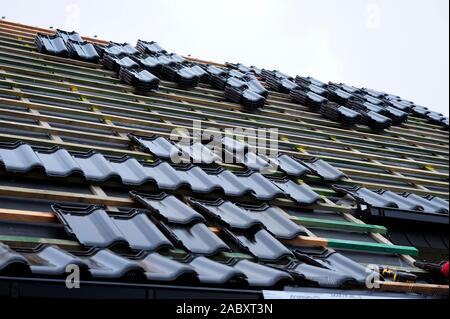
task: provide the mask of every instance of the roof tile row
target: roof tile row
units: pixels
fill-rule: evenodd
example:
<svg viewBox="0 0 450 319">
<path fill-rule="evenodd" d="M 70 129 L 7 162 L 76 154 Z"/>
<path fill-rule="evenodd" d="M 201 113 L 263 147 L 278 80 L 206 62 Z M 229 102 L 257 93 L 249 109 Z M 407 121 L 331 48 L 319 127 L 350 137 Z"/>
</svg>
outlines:
<svg viewBox="0 0 450 319">
<path fill-rule="evenodd" d="M 195 193 L 210 193 L 216 191 L 222 191 L 228 196 L 234 197 L 249 194 L 261 200 L 271 200 L 277 198 L 289 197 L 304 205 L 309 205 L 320 200 L 320 196 L 310 189 L 306 184 L 298 185 L 289 180 L 272 180 L 257 172 L 233 172 L 222 169 L 204 169 L 192 165 L 172 166 L 165 162 L 159 161 L 152 164 L 145 163 L 129 157 L 118 158 L 108 157 L 96 152 L 80 153 L 74 152 L 70 153 L 66 150 L 59 148 L 45 149 L 39 148 L 35 150 L 27 144 L 19 142 L 14 144 L 0 144 L 0 162 L 9 173 L 26 173 L 34 169 L 43 170 L 50 177 L 66 177 L 76 173 L 89 181 L 103 182 L 115 178 L 120 180 L 124 185 L 142 185 L 146 183 L 153 183 L 163 190 L 176 190 L 182 187 L 190 187 Z"/>
</svg>

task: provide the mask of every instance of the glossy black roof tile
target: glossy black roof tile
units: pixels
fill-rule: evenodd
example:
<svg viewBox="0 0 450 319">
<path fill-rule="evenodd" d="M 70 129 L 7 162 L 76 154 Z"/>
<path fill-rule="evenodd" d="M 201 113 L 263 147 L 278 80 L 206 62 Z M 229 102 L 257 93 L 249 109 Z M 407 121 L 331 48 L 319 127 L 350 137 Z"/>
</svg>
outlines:
<svg viewBox="0 0 450 319">
<path fill-rule="evenodd" d="M 74 159 L 71 155 L 67 150 L 58 148 L 47 150 L 41 149 L 43 150 L 36 149 L 35 153 L 39 159 L 45 170 L 48 176 L 57 177 L 66 177 L 73 174 L 83 174 L 83 171 L 78 163 Z"/>
<path fill-rule="evenodd" d="M 242 208 L 237 206 L 231 202 L 222 200 L 211 201 L 197 200 L 192 199 L 191 201 L 195 206 L 195 207 L 211 216 L 217 220 L 221 223 L 226 225 L 227 227 L 239 230 L 245 230 L 251 228 L 255 226 L 263 226 L 262 222 L 261 222 L 252 214 L 250 214 Z"/>
<path fill-rule="evenodd" d="M 156 54 L 159 53 L 166 53 L 167 51 L 162 48 L 158 43 L 153 41 L 149 42 L 141 40 L 138 40 L 136 48 L 142 53 Z"/>
<path fill-rule="evenodd" d="M 172 166 L 165 162 L 154 162 L 156 163 L 144 165 L 145 170 L 148 174 L 151 180 L 157 184 L 160 189 L 169 190 L 174 190 L 178 189 L 183 186 L 189 185 L 189 181 L 186 180 L 180 175 L 177 172 Z"/>
<path fill-rule="evenodd" d="M 326 104 L 329 100 L 325 97 L 317 94 L 317 93 L 303 89 L 297 88 L 298 89 L 293 89 L 290 93 L 290 98 L 293 102 L 309 107 L 311 110 L 318 111 L 321 109 L 322 105 Z"/>
<path fill-rule="evenodd" d="M 449 203 L 448 201 L 438 197 L 432 196 L 431 195 L 426 197 L 426 199 L 430 201 L 440 209 L 444 212 L 449 212 Z"/>
<path fill-rule="evenodd" d="M 66 207 L 57 205 L 51 206 L 64 225 L 68 233 L 77 238 L 80 243 L 87 247 L 105 248 L 117 244 L 124 243 L 134 250 L 147 250 L 152 251 L 172 246 L 170 242 L 148 218 L 143 212 L 135 210 L 127 214 L 108 214 L 102 207 L 96 206 L 92 206 L 85 208 Z"/>
<path fill-rule="evenodd" d="M 48 275 L 52 275 L 57 276 L 65 274 L 66 270 L 69 265 L 76 265 L 81 268 L 86 269 L 88 268 L 86 264 L 82 260 L 60 248 L 56 246 L 45 246 L 38 249 L 37 251 L 23 254 L 27 260 L 30 266 L 30 268 L 33 274 Z"/>
<path fill-rule="evenodd" d="M 148 280 L 154 281 L 169 282 L 177 281 L 181 278 L 186 278 L 192 280 L 197 279 L 197 274 L 194 269 L 187 264 L 165 257 L 157 253 L 152 253 L 137 261 L 141 267 L 145 270 L 145 274 Z"/>
<path fill-rule="evenodd" d="M 178 176 L 187 183 L 194 192 L 198 193 L 207 194 L 215 191 L 221 188 L 204 170 L 197 166 L 191 165 L 185 166 L 175 166 L 177 170 L 176 171 Z"/>
<path fill-rule="evenodd" d="M 236 154 L 235 157 L 237 163 L 241 163 L 243 164 L 248 168 L 256 171 L 269 170 L 272 166 L 270 162 L 262 157 L 251 151 L 248 152 L 244 154 Z"/>
<path fill-rule="evenodd" d="M 265 228 L 274 236 L 279 239 L 288 240 L 293 239 L 301 235 L 307 235 L 307 232 L 305 228 L 295 223 L 291 220 L 277 208 L 265 204 L 259 207 L 246 205 L 242 207 L 246 212 L 247 214 L 251 214 L 252 217 L 260 221 Z"/>
<path fill-rule="evenodd" d="M 161 222 L 161 225 L 172 240 L 190 252 L 195 254 L 199 254 L 207 256 L 211 256 L 223 251 L 230 251 L 230 247 L 226 244 L 203 223 L 199 223 L 189 226 L 172 224 Z"/>
<path fill-rule="evenodd" d="M 118 56 L 123 55 L 134 56 L 139 54 L 139 51 L 131 45 L 127 43 L 123 43 L 123 44 L 111 42 L 106 46 L 104 48 L 104 54 L 110 55 L 113 56 Z"/>
<path fill-rule="evenodd" d="M 159 86 L 160 82 L 159 78 L 154 75 L 145 69 L 137 68 L 132 69 L 127 67 L 121 67 L 119 74 L 119 77 L 123 82 L 132 86 L 136 89 L 137 92 L 142 93 L 147 93 L 157 89 Z"/>
<path fill-rule="evenodd" d="M 182 152 L 188 155 L 192 159 L 192 163 L 199 164 L 212 164 L 215 162 L 220 160 L 220 157 L 207 147 L 200 142 L 196 142 L 188 145 L 182 144 L 178 145 Z"/>
<path fill-rule="evenodd" d="M 19 268 L 24 269 L 28 268 L 28 263 L 26 259 L 21 255 L 14 251 L 8 246 L 0 242 L 0 274 L 8 272 L 11 268 L 11 270 Z"/>
<path fill-rule="evenodd" d="M 449 212 L 449 208 L 448 201 L 446 205 L 444 200 L 440 199 L 441 200 L 434 198 L 432 200 L 418 196 L 419 195 L 408 193 L 404 193 L 403 195 L 407 200 L 422 209 L 419 209 L 430 213 L 444 213 L 448 214 Z"/>
<path fill-rule="evenodd" d="M 228 196 L 237 197 L 250 194 L 260 200 L 271 200 L 278 197 L 294 196 L 298 201 L 307 203 L 314 200 L 314 193 L 305 185 L 300 186 L 290 185 L 280 185 L 289 193 L 287 194 L 274 183 L 259 172 L 232 172 L 228 170 L 200 168 L 199 166 L 185 164 L 172 166 L 165 162 L 159 160 L 151 164 L 138 161 L 128 156 L 118 157 L 105 156 L 99 153 L 91 151 L 87 153 L 69 152 L 59 148 L 46 149 L 40 148 L 33 150 L 29 145 L 21 143 L 13 144 L 0 144 L 0 161 L 9 173 L 25 173 L 37 168 L 44 170 L 48 176 L 63 178 L 73 174 L 82 174 L 87 181 L 105 182 L 111 179 L 116 179 L 129 186 L 138 186 L 148 183 L 156 184 L 160 190 L 176 190 L 182 187 L 189 187 L 196 193 L 209 193 L 220 189 Z"/>
<path fill-rule="evenodd" d="M 355 283 L 355 280 L 351 276 L 344 274 L 325 268 L 315 266 L 304 263 L 293 263 L 284 269 L 289 270 L 294 276 L 298 276 L 307 281 L 312 283 L 317 286 L 323 288 L 340 288 Z"/>
<path fill-rule="evenodd" d="M 68 57 L 69 53 L 68 49 L 63 39 L 56 35 L 46 35 L 37 33 L 35 37 L 35 44 L 37 48 L 38 52 L 51 55 L 62 57 Z"/>
<path fill-rule="evenodd" d="M 150 180 L 153 181 L 154 179 L 149 171 L 134 158 L 128 158 L 126 157 L 121 159 L 114 159 L 110 158 L 105 162 L 100 162 L 98 167 L 106 167 L 111 166 L 112 170 L 112 174 L 108 175 L 108 179 L 118 175 L 122 181 L 123 184 L 128 185 L 141 185 Z M 100 164 L 109 164 L 104 166 Z"/>
<path fill-rule="evenodd" d="M 335 182 L 340 180 L 345 177 L 345 174 L 325 161 L 320 159 L 313 159 L 311 160 L 303 160 L 302 163 L 303 164 L 307 167 L 314 173 L 322 178 L 323 180 L 328 181 Z"/>
<path fill-rule="evenodd" d="M 285 197 L 285 193 L 277 184 L 273 183 L 267 178 L 263 175 L 257 172 L 250 172 L 240 173 L 236 172 L 235 174 L 238 178 L 245 186 L 250 188 L 253 194 L 257 199 L 262 200 L 271 200 L 278 197 Z M 291 191 L 291 189 L 288 190 Z"/>
<path fill-rule="evenodd" d="M 185 66 L 179 63 L 175 63 L 173 64 L 163 65 L 161 70 L 161 74 L 164 79 L 170 81 L 177 83 L 180 86 L 184 88 L 192 88 L 197 86 L 199 82 L 199 77 L 197 76 L 197 72 L 193 71 L 190 67 Z"/>
<path fill-rule="evenodd" d="M 129 134 L 129 137 L 145 151 L 165 160 L 191 159 L 193 163 L 199 163 L 210 164 L 219 159 L 217 155 L 205 146 L 199 142 L 187 145 L 183 144 L 175 144 L 165 138 L 153 136 L 154 137 L 145 137 Z"/>
<path fill-rule="evenodd" d="M 176 157 L 179 152 L 179 150 L 175 144 L 163 137 L 159 137 L 155 136 L 151 137 L 143 137 L 132 134 L 129 134 L 129 137 L 144 150 L 162 159 L 168 160 Z"/>
<path fill-rule="evenodd" d="M 245 280 L 246 276 L 240 271 L 232 267 L 212 260 L 204 257 L 195 257 L 189 264 L 196 272 L 201 282 L 205 284 L 223 284 L 236 281 L 241 282 Z"/>
<path fill-rule="evenodd" d="M 296 76 L 295 80 L 296 82 L 297 83 L 306 85 L 310 85 L 312 84 L 319 87 L 324 87 L 328 86 L 324 83 L 312 77 L 306 77 Z"/>
<path fill-rule="evenodd" d="M 93 44 L 88 42 L 80 42 L 69 40 L 68 40 L 67 44 L 67 48 L 72 58 L 87 62 L 95 63 L 99 63 L 100 57 L 97 52 Z"/>
<path fill-rule="evenodd" d="M 293 281 L 293 278 L 287 272 L 283 271 L 260 264 L 246 260 L 241 260 L 236 263 L 233 268 L 243 273 L 246 277 L 246 279 L 250 286 L 257 287 L 272 287 L 282 283 L 285 283 Z"/>
<path fill-rule="evenodd" d="M 96 181 L 105 181 L 111 178 L 116 177 L 120 177 L 119 173 L 118 173 L 113 166 L 102 154 L 98 153 L 91 152 L 86 154 L 75 154 L 73 157 L 74 161 L 82 168 L 84 176 L 87 180 Z M 55 160 L 57 158 L 52 158 Z"/>
<path fill-rule="evenodd" d="M 128 276 L 133 277 L 137 276 L 144 277 L 145 270 L 137 261 L 128 259 L 118 255 L 109 250 L 105 249 L 95 252 L 94 254 L 84 257 L 79 258 L 88 266 L 90 274 L 95 278 L 120 278 Z"/>
<path fill-rule="evenodd" d="M 10 172 L 26 173 L 34 168 L 41 168 L 42 165 L 39 159 L 36 155 L 33 150 L 29 145 L 18 142 L 20 143 L 8 144 L 0 143 L 0 163 L 2 163 L 6 170 Z"/>
<path fill-rule="evenodd" d="M 80 34 L 74 31 L 70 32 L 57 29 L 55 35 L 61 37 L 66 44 L 69 40 L 77 42 L 82 42 L 84 41 L 80 35 Z"/>
<path fill-rule="evenodd" d="M 154 74 L 157 74 L 161 72 L 163 63 L 162 65 L 161 61 L 156 57 L 152 56 L 142 56 L 138 57 L 134 57 L 134 60 L 144 69 L 145 69 Z"/>
<path fill-rule="evenodd" d="M 238 197 L 253 193 L 253 190 L 250 185 L 246 184 L 243 178 L 239 178 L 231 171 L 220 168 L 218 169 L 214 169 L 212 170 L 208 169 L 204 169 L 212 180 L 221 187 L 226 195 L 233 197 Z"/>
<path fill-rule="evenodd" d="M 398 194 L 384 190 L 372 191 L 365 188 L 357 187 L 350 187 L 336 186 L 333 187 L 338 191 L 346 193 L 352 196 L 355 200 L 361 204 L 366 204 L 373 207 L 390 208 L 397 208 L 401 210 L 414 211 L 422 211 L 427 213 L 440 214 L 449 214 L 448 202 L 442 199 L 430 196 L 424 198 L 415 194 L 408 193 Z"/>
<path fill-rule="evenodd" d="M 279 166 L 280 169 L 288 175 L 291 176 L 300 177 L 306 174 L 312 173 L 311 172 L 311 170 L 307 167 L 299 160 L 288 155 L 283 154 L 285 155 L 281 155 L 277 158 L 276 162 Z"/>
<path fill-rule="evenodd" d="M 249 252 L 257 258 L 262 261 L 270 261 L 274 262 L 284 258 L 292 255 L 291 251 L 287 248 L 280 242 L 271 235 L 268 231 L 263 229 L 259 230 L 254 233 L 250 233 L 234 232 L 226 229 L 225 232 L 243 249 Z"/>
<path fill-rule="evenodd" d="M 193 209 L 174 196 L 166 194 L 153 195 L 143 194 L 135 192 L 131 192 L 132 197 L 137 200 L 147 208 L 158 215 L 161 218 L 168 222 L 176 224 L 188 224 L 195 221 L 205 221 L 202 215 L 198 213 Z"/>
<path fill-rule="evenodd" d="M 335 184 L 334 189 L 336 190 L 350 195 L 354 198 L 360 203 L 364 203 L 368 204 L 372 206 L 381 207 L 389 207 L 398 208 L 397 204 L 393 201 L 388 199 L 377 193 L 365 188 L 357 187 L 352 187 L 336 186 Z"/>
<path fill-rule="evenodd" d="M 335 273 L 335 275 L 331 275 L 330 279 L 335 279 L 337 283 L 350 283 L 347 278 L 351 278 L 352 283 L 362 286 L 366 284 L 366 279 L 371 273 L 367 271 L 367 268 L 351 259 L 339 253 L 328 249 L 324 249 L 321 251 L 314 251 L 302 248 L 294 249 L 294 253 L 297 258 L 307 264 L 317 267 L 327 269 Z M 308 271 L 312 271 L 314 270 L 309 268 Z M 327 282 L 322 281 L 325 285 Z M 314 274 L 315 271 L 311 273 Z"/>
<path fill-rule="evenodd" d="M 119 56 L 106 54 L 103 57 L 102 64 L 108 69 L 116 72 L 119 73 L 122 68 L 129 69 L 135 68 L 139 67 L 138 63 L 133 59 L 126 55 L 117 55 Z"/>
<path fill-rule="evenodd" d="M 312 190 L 312 188 L 305 183 L 299 184 L 287 179 L 276 179 L 272 178 L 272 182 L 280 188 L 289 197 L 294 200 L 301 205 L 311 205 L 321 200 L 321 196 Z"/>
</svg>

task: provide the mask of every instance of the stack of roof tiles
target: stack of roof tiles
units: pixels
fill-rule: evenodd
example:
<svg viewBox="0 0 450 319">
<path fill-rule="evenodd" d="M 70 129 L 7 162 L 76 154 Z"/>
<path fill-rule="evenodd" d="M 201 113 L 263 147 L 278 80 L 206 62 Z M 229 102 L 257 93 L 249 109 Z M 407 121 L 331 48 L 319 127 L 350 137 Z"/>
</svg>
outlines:
<svg viewBox="0 0 450 319">
<path fill-rule="evenodd" d="M 113 291 L 126 287 L 127 294 L 134 289 L 167 289 L 188 298 L 192 287 L 208 296 L 214 290 L 218 297 L 260 295 L 263 289 L 300 291 L 345 289 L 351 294 L 366 290 L 366 278 L 380 269 L 367 270 L 367 263 L 397 270 L 392 279 L 385 271 L 380 278 L 381 296 L 388 290 L 404 290 L 400 297 L 433 293 L 430 283 L 449 284 L 446 280 L 416 269 L 412 257 L 425 259 L 416 247 L 443 253 L 448 247 L 448 136 L 443 116 L 392 95 L 335 83 L 326 84 L 312 78 L 292 77 L 282 73 L 238 64 L 219 65 L 186 58 L 166 51 L 158 43 L 139 40 L 136 46 L 83 38 L 76 33 L 27 29 L 30 36 L 18 39 L 14 36 L 14 25 L 0 22 L 0 111 L 0 296 L 5 281 L 14 280 L 24 295 L 40 294 L 19 280 L 31 277 L 44 286 L 48 277 L 63 285 L 68 265 L 80 266 L 83 281 Z M 279 143 L 279 152 L 270 156 L 260 146 L 226 134 L 225 127 L 241 128 L 278 127 L 281 135 L 269 138 Z M 177 142 L 169 137 L 187 137 L 174 129 L 190 129 L 192 120 L 204 120 L 210 126 L 201 138 Z M 400 236 L 389 227 L 402 229 L 410 240 L 405 244 L 390 243 L 384 236 L 394 240 Z M 215 148 L 207 134 L 214 129 L 220 150 Z M 402 285 L 405 280 L 423 283 Z M 61 295 L 73 293 L 60 288 Z M 341 125 L 354 128 L 348 132 Z M 43 54 L 30 54 L 31 49 Z"/>
</svg>

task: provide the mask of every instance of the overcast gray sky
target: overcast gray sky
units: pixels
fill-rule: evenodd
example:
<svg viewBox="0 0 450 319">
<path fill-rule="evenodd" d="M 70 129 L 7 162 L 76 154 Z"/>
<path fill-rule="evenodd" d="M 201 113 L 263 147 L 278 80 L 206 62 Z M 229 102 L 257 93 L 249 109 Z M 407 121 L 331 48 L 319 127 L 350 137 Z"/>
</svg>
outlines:
<svg viewBox="0 0 450 319">
<path fill-rule="evenodd" d="M 313 76 L 323 81 L 343 82 L 352 85 L 386 91 L 449 115 L 449 0 L 443 0 L 217 0 L 154 0 L 138 1 L 60 0 L 56 1 L 0 0 L 0 14 L 9 20 L 44 27 L 54 26 L 68 30 L 74 29 L 85 35 L 98 35 L 99 38 L 135 44 L 138 38 L 157 41 L 169 51 L 219 62 L 240 62 L 261 67 L 280 70 L 291 75 Z"/>
</svg>

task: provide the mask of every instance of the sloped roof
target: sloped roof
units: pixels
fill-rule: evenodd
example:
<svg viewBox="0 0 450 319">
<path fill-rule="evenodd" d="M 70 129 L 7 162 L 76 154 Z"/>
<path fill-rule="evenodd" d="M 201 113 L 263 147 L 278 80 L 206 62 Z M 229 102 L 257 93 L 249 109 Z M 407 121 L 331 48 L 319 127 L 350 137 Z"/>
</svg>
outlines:
<svg viewBox="0 0 450 319">
<path fill-rule="evenodd" d="M 67 265 L 76 264 L 83 268 L 86 282 L 104 285 L 104 278 L 127 285 L 130 280 L 139 283 L 139 289 L 149 289 L 161 284 L 171 290 L 199 289 L 207 294 L 221 288 L 237 295 L 262 294 L 262 289 L 309 291 L 310 287 L 332 289 L 365 290 L 366 265 L 376 264 L 416 278 L 418 285 L 393 284 L 394 278 L 382 278 L 380 291 L 408 292 L 449 294 L 443 278 L 440 286 L 428 285 L 430 274 L 414 266 L 414 258 L 421 258 L 420 240 L 395 242 L 400 236 L 391 230 L 412 220 L 402 235 L 431 233 L 440 240 L 427 240 L 427 247 L 442 253 L 448 245 L 448 118 L 394 95 L 344 84 L 325 83 L 310 77 L 298 76 L 236 64 L 211 63 L 170 53 L 155 42 L 139 41 L 137 46 L 79 37 L 78 33 L 40 29 L 0 20 L 0 277 L 1 284 L 20 283 L 30 275 L 60 279 Z M 273 158 L 261 153 L 259 145 L 245 144 L 243 133 L 237 133 L 238 139 L 226 139 L 225 128 L 277 128 L 279 153 Z M 186 138 L 186 132 L 195 133 L 192 120 L 201 120 L 206 133 L 220 132 L 223 154 L 214 154 L 205 140 L 189 138 L 187 144 L 175 144 L 170 137 Z M 222 162 L 219 155 L 227 155 L 235 161 L 231 164 Z M 182 162 L 174 161 L 179 154 Z"/>
</svg>

